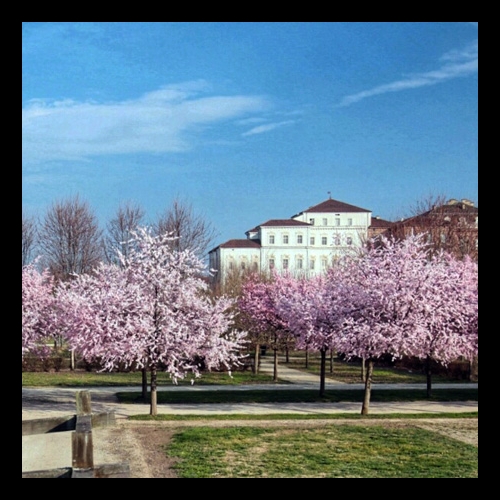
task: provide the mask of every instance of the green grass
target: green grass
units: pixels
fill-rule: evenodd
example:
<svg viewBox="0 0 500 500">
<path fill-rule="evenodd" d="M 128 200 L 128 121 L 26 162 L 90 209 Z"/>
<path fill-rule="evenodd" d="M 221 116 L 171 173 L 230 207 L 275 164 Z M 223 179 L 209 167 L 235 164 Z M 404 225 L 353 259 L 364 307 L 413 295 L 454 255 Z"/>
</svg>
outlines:
<svg viewBox="0 0 500 500">
<path fill-rule="evenodd" d="M 287 413 L 279 414 L 221 414 L 199 415 L 160 414 L 153 416 L 148 414 L 132 415 L 127 418 L 131 420 L 156 422 L 169 421 L 167 422 L 184 421 L 271 421 L 294 420 L 357 420 L 416 419 L 478 419 L 478 412 L 461 412 L 459 413 L 400 413 L 368 415 L 363 415 L 350 413 L 308 414 L 291 414 Z"/>
<path fill-rule="evenodd" d="M 293 389 L 281 390 L 247 390 L 243 391 L 217 390 L 190 391 L 186 390 L 164 391 L 158 390 L 157 395 L 157 404 L 213 404 L 224 403 L 229 404 L 252 403 L 307 403 L 363 402 L 364 390 L 360 389 L 350 390 L 327 390 L 324 396 L 320 398 L 319 389 L 297 390 Z M 478 389 L 474 388 L 468 389 L 451 389 L 433 389 L 430 400 L 425 390 L 417 389 L 396 389 L 372 390 L 370 401 L 375 402 L 414 401 L 424 400 L 431 401 L 478 401 Z M 121 403 L 131 404 L 144 402 L 139 392 L 118 392 L 117 397 Z"/>
<path fill-rule="evenodd" d="M 141 385 L 141 372 L 116 372 L 112 373 L 80 370 L 72 371 L 67 369 L 57 372 L 22 372 L 22 387 L 76 387 Z M 260 384 L 273 383 L 272 376 L 263 374 L 254 374 L 249 370 L 240 372 L 233 372 L 231 377 L 225 372 L 205 372 L 196 381 L 196 385 L 219 385 Z M 426 383 L 425 374 L 394 367 L 376 366 L 373 375 L 373 383 Z M 349 362 L 341 361 L 336 358 L 333 364 L 333 374 L 329 370 L 329 363 L 327 363 L 327 378 L 332 379 L 345 383 L 361 383 L 361 366 L 359 362 Z M 280 365 L 315 374 L 319 377 L 320 357 L 314 353 L 309 356 L 308 369 L 305 362 L 304 353 L 295 353 L 287 364 L 282 361 L 278 364 L 278 377 Z M 433 383 L 447 382 L 445 383 L 464 382 L 446 376 L 435 374 L 432 379 Z M 160 386 L 173 384 L 168 374 L 159 371 L 158 376 L 158 382 Z M 185 381 L 179 381 L 179 385 L 190 386 L 190 380 L 188 376 Z"/>
<path fill-rule="evenodd" d="M 173 460 L 176 473 L 180 478 L 251 478 L 255 477 L 284 478 L 478 478 L 478 448 L 419 427 L 421 419 L 434 419 L 432 428 L 440 426 L 440 420 L 478 419 L 478 412 L 453 414 L 396 414 L 363 416 L 357 413 L 313 414 L 225 415 L 134 415 L 129 420 L 154 422 L 173 421 L 193 421 L 193 428 L 169 427 L 173 439 L 163 451 Z M 288 366 L 318 374 L 318 387 L 307 390 L 286 389 L 282 390 L 237 390 L 240 384 L 274 384 L 270 375 L 236 372 L 231 379 L 227 373 L 205 373 L 195 384 L 207 386 L 205 391 L 192 390 L 189 380 L 179 383 L 180 387 L 170 391 L 161 389 L 173 385 L 166 373 L 159 373 L 158 404 L 321 402 L 329 403 L 343 401 L 362 402 L 363 390 L 327 390 L 324 397 L 319 398 L 319 356 L 310 356 L 308 371 L 303 358 L 292 358 Z M 112 387 L 141 386 L 141 373 L 102 373 L 66 370 L 59 372 L 22 372 L 22 387 L 81 387 L 108 386 Z M 425 383 L 425 375 L 406 370 L 375 366 L 374 383 Z M 428 400 L 425 390 L 394 389 L 380 390 L 374 388 L 371 395 L 371 402 Z M 478 401 L 478 389 L 433 389 L 431 401 Z M 360 383 L 360 363 L 347 363 L 336 360 L 331 378 L 346 383 Z M 122 403 L 143 403 L 139 392 L 120 392 L 117 396 Z M 229 421 L 224 428 L 209 427 L 202 421 Z M 433 375 L 433 383 L 454 381 L 448 377 Z M 315 428 L 313 421 L 318 419 L 333 421 Z M 242 426 L 230 421 L 255 421 L 255 425 Z M 297 421 L 293 426 L 277 424 L 279 420 Z M 226 385 L 225 390 L 210 390 L 209 385 Z M 311 426 L 301 425 L 299 420 L 308 420 Z M 341 424 L 334 422 L 339 419 L 347 420 Z M 394 424 L 394 419 L 400 420 L 400 424 Z"/>
<path fill-rule="evenodd" d="M 373 383 L 426 383 L 426 376 L 423 371 L 413 370 L 397 367 L 391 367 L 376 363 L 373 374 Z M 352 361 L 348 362 L 334 358 L 331 370 L 330 365 L 330 360 L 327 358 L 326 369 L 326 378 L 345 383 L 362 383 L 362 367 L 360 361 Z M 319 381 L 320 367 L 320 356 L 315 353 L 310 354 L 306 368 L 306 360 L 303 352 L 293 352 L 285 366 L 313 374 L 317 375 Z M 434 373 L 432 376 L 433 383 L 463 383 L 467 380 L 458 380 L 450 375 Z"/>
<path fill-rule="evenodd" d="M 234 427 L 214 428 L 205 426 L 181 429 L 176 429 L 165 453 L 174 460 L 174 468 L 180 478 L 478 478 L 478 450 L 475 446 L 462 443 L 430 431 L 412 425 L 398 426 L 388 423 L 380 422 L 370 426 L 348 425 L 323 425 L 319 428 L 303 427 L 270 428 L 254 427 Z"/>
<path fill-rule="evenodd" d="M 22 387 L 68 387 L 117 386 L 141 386 L 142 376 L 140 372 L 102 372 L 72 371 L 67 370 L 58 372 L 22 372 Z M 261 384 L 272 383 L 272 376 L 263 374 L 253 374 L 249 371 L 244 372 L 234 372 L 231 377 L 225 372 L 218 372 L 204 373 L 201 378 L 196 379 L 196 385 L 224 385 L 233 386 L 243 384 Z M 158 385 L 171 386 L 172 382 L 168 374 L 160 372 L 158 378 Z M 183 381 L 179 381 L 178 385 L 187 387 L 192 385 L 189 378 Z"/>
</svg>

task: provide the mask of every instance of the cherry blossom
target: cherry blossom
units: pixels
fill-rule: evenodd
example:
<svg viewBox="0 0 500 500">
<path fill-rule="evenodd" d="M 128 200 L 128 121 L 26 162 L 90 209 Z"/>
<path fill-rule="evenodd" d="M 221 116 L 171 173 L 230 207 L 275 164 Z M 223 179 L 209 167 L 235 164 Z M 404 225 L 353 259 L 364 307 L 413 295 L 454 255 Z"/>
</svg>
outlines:
<svg viewBox="0 0 500 500">
<path fill-rule="evenodd" d="M 157 371 L 161 370 L 169 373 L 174 383 L 191 373 L 195 378 L 200 376 L 203 369 L 229 369 L 240 362 L 242 348 L 245 344 L 246 333 L 233 329 L 234 314 L 231 310 L 234 302 L 225 296 L 212 300 L 207 292 L 207 283 L 202 278 L 203 264 L 191 250 L 176 251 L 167 243 L 172 239 L 167 235 L 152 236 L 146 228 L 139 228 L 135 235 L 134 249 L 126 258 L 120 254 L 121 265 L 101 265 L 90 275 L 81 275 L 60 289 L 59 298 L 66 312 L 69 342 L 88 360 L 98 359 L 108 371 L 120 366 L 149 369 L 151 376 L 151 415 L 157 413 Z"/>
<path fill-rule="evenodd" d="M 50 327 L 53 302 L 54 298 L 53 293 L 54 282 L 51 276 L 47 270 L 40 272 L 36 267 L 36 262 L 22 267 L 22 359 L 29 353 L 34 353 L 40 356 L 44 356 L 48 354 L 48 350 L 46 343 L 51 333 Z"/>
</svg>

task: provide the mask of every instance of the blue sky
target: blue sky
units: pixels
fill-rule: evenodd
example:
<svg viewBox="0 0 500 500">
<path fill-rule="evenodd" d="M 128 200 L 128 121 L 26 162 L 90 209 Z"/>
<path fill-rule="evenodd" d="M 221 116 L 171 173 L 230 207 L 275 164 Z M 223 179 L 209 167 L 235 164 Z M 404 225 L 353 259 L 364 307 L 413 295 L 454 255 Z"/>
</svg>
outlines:
<svg viewBox="0 0 500 500">
<path fill-rule="evenodd" d="M 289 217 L 328 198 L 328 192 L 335 199 L 370 210 L 389 221 L 406 215 L 416 203 L 433 195 L 469 199 L 478 204 L 478 23 L 329 23 L 286 22 L 54 23 L 22 23 L 22 189 L 23 211 L 40 216 L 53 202 L 77 195 L 89 203 L 103 225 L 114 215 L 120 203 L 133 202 L 143 207 L 152 222 L 177 198 L 182 200 L 213 225 L 218 234 L 217 244 L 232 238 L 245 238 L 245 231 L 269 219 Z"/>
</svg>

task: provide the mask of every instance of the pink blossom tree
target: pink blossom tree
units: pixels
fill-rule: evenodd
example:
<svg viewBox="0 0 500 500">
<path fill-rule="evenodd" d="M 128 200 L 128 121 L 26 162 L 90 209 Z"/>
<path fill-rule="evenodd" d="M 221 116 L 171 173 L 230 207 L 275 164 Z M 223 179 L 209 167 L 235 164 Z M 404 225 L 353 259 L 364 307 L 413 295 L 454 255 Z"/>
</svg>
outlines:
<svg viewBox="0 0 500 500">
<path fill-rule="evenodd" d="M 51 333 L 50 326 L 50 320 L 53 302 L 54 298 L 53 293 L 54 282 L 51 276 L 47 270 L 41 272 L 37 269 L 35 264 L 29 264 L 22 267 L 22 359 L 29 353 L 34 353 L 41 356 L 48 355 L 48 350 L 45 344 Z"/>
<path fill-rule="evenodd" d="M 243 283 L 238 304 L 239 311 L 245 316 L 248 326 L 249 334 L 260 339 L 267 339 L 273 350 L 273 361 L 274 367 L 273 380 L 278 382 L 278 352 L 280 341 L 287 340 L 290 333 L 287 320 L 281 313 L 279 304 L 283 297 L 287 294 L 290 287 L 294 286 L 295 282 L 294 278 L 288 275 L 280 275 L 276 273 L 269 277 L 252 272 Z M 259 345 L 257 345 L 256 354 L 258 351 Z"/>
<path fill-rule="evenodd" d="M 365 415 L 369 413 L 373 372 L 375 361 L 385 355 L 390 355 L 394 358 L 404 355 L 404 348 L 398 349 L 401 344 L 401 339 L 414 335 L 416 326 L 412 314 L 414 310 L 412 306 L 419 302 L 415 294 L 419 284 L 418 280 L 423 278 L 419 273 L 427 261 L 426 254 L 421 245 L 412 239 L 405 240 L 402 244 L 383 239 L 378 244 L 365 249 L 365 253 L 347 261 L 351 301 L 351 309 L 346 318 L 337 348 L 349 358 L 356 357 L 366 360 L 367 366 L 365 377 L 365 391 L 361 413 Z"/>
<path fill-rule="evenodd" d="M 296 344 L 299 349 L 312 349 L 320 351 L 320 396 L 325 396 L 326 364 L 326 355 L 329 350 L 336 349 L 337 342 L 346 313 L 346 294 L 344 276 L 344 266 L 336 265 L 328 271 L 326 276 L 322 275 L 307 279 L 296 279 L 294 284 L 287 287 L 287 293 L 282 295 L 278 305 L 279 315 L 283 318 L 296 339 Z"/>
<path fill-rule="evenodd" d="M 467 314 L 459 314 L 458 310 L 464 302 L 457 292 L 464 283 L 464 274 L 456 272 L 455 263 L 446 255 L 430 258 L 427 247 L 421 236 L 412 236 L 400 241 L 382 238 L 377 245 L 372 245 L 363 256 L 350 261 L 351 310 L 344 324 L 337 348 L 349 357 L 354 356 L 367 359 L 368 365 L 365 382 L 365 392 L 361 414 L 368 415 L 374 361 L 384 355 L 389 354 L 395 359 L 406 355 L 431 356 L 438 362 L 445 363 L 459 355 L 467 355 L 474 351 L 477 340 L 477 331 L 475 327 L 473 297 L 467 294 Z M 434 341 L 425 342 L 433 337 Z"/>
<path fill-rule="evenodd" d="M 442 251 L 433 255 L 427 267 L 428 273 L 425 286 L 421 288 L 420 309 L 418 313 L 419 328 L 415 329 L 416 335 L 404 338 L 404 343 L 401 347 L 407 355 L 416 357 L 425 361 L 427 380 L 427 396 L 431 396 L 432 385 L 431 370 L 431 360 L 445 366 L 462 357 L 472 361 L 478 350 L 478 263 L 467 256 L 462 260 L 449 253 Z"/>
<path fill-rule="evenodd" d="M 201 276 L 205 266 L 191 250 L 176 251 L 169 245 L 171 238 L 167 235 L 152 236 L 146 228 L 139 228 L 135 235 L 134 249 L 126 258 L 122 256 L 122 266 L 102 265 L 91 275 L 81 275 L 59 291 L 61 303 L 65 304 L 70 332 L 69 341 L 88 360 L 99 359 L 108 371 L 120 366 L 146 368 L 150 373 L 151 402 L 150 415 L 157 415 L 157 373 L 160 369 L 169 373 L 174 383 L 191 373 L 195 379 L 201 375 L 202 369 L 226 368 L 230 372 L 231 367 L 240 363 L 241 351 L 245 344 L 246 332 L 233 330 L 234 314 L 230 312 L 233 301 L 224 297 L 210 299 L 206 282 Z"/>
</svg>

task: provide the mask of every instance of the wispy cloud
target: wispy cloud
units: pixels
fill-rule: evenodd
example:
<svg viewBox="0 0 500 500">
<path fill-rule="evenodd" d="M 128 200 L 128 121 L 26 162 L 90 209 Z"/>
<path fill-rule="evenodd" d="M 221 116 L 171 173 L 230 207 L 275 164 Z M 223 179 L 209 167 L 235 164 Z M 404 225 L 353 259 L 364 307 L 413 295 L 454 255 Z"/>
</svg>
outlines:
<svg viewBox="0 0 500 500">
<path fill-rule="evenodd" d="M 240 120 L 239 120 L 235 123 L 238 125 L 248 126 L 251 125 L 258 123 L 262 123 L 267 121 L 267 119 L 263 117 L 249 117 L 251 118 L 247 118 Z"/>
<path fill-rule="evenodd" d="M 268 103 L 264 97 L 243 95 L 228 96 L 214 95 L 199 95 L 208 88 L 203 80 L 176 85 L 171 85 L 145 94 L 137 99 L 108 103 L 89 102 L 32 100 L 22 109 L 22 149 L 24 165 L 53 160 L 64 160 L 85 159 L 95 155 L 109 154 L 178 152 L 190 149 L 193 134 L 202 132 L 202 128 L 244 117 L 267 109 Z"/>
<path fill-rule="evenodd" d="M 290 125 L 296 123 L 296 120 L 287 120 L 279 122 L 265 124 L 254 127 L 246 132 L 242 133 L 242 137 L 248 136 L 265 133 L 273 130 L 280 127 Z"/>
<path fill-rule="evenodd" d="M 442 66 L 435 70 L 427 72 L 414 74 L 402 79 L 386 84 L 380 85 L 370 89 L 346 96 L 342 99 L 338 106 L 343 107 L 356 103 L 366 98 L 391 92 L 397 92 L 405 90 L 434 85 L 451 79 L 470 75 L 478 71 L 478 43 L 477 40 L 461 50 L 453 50 L 443 55 L 439 60 L 443 62 Z"/>
</svg>

